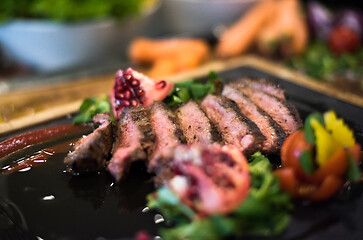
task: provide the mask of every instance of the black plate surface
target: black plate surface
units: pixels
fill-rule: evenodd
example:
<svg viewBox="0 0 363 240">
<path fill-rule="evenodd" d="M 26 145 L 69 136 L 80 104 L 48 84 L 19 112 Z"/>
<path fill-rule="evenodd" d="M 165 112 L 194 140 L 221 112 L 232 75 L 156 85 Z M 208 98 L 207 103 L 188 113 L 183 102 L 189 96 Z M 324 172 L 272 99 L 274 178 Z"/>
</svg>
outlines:
<svg viewBox="0 0 363 240">
<path fill-rule="evenodd" d="M 33 168 L 25 172 L 18 172 L 7 175 L 0 175 L 0 239 L 133 239 L 136 233 L 141 230 L 147 230 L 152 236 L 157 236 L 157 229 L 161 226 L 154 223 L 155 212 L 142 212 L 146 202 L 145 196 L 154 190 L 153 184 L 143 165 L 138 163 L 134 164 L 128 177 L 120 184 L 116 185 L 107 173 L 80 177 L 72 176 L 64 172 L 65 168 L 63 161 L 66 153 L 52 155 L 47 163 Z M 363 187 L 361 183 L 344 190 L 335 198 L 325 203 L 311 204 L 297 203 L 292 213 L 291 223 L 284 234 L 280 236 L 266 239 L 304 239 L 314 240 L 327 239 L 363 239 Z M 332 109 L 354 129 L 357 141 L 363 144 L 363 109 L 358 107 L 300 86 L 250 67 L 241 67 L 220 73 L 220 76 L 228 81 L 243 77 L 265 78 L 274 80 L 286 89 L 288 100 L 298 108 L 300 114 L 303 119 L 311 112 L 322 112 Z M 0 160 L 0 167 L 23 156 L 30 155 L 45 146 L 39 146 Z M 49 125 L 55 125 L 72 121 L 69 119 L 60 119 L 37 127 L 45 127 Z M 53 196 L 51 200 L 44 200 L 44 197 Z M 265 239 L 247 237 L 243 239 Z"/>
</svg>

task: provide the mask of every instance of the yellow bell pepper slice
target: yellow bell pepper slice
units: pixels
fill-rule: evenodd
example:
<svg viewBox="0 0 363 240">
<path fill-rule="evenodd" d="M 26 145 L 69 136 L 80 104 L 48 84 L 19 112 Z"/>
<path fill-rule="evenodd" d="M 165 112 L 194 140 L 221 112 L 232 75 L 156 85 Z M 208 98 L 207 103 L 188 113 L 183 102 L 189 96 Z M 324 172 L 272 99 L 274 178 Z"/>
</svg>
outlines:
<svg viewBox="0 0 363 240">
<path fill-rule="evenodd" d="M 340 148 L 340 144 L 333 138 L 332 137 L 330 133 L 325 129 L 323 125 L 319 123 L 316 119 L 312 119 L 311 121 L 311 125 L 314 130 L 316 139 L 316 160 L 317 162 L 320 166 L 325 164 L 336 151 Z"/>
<path fill-rule="evenodd" d="M 337 117 L 334 111 L 329 111 L 324 114 L 324 120 L 326 128 L 326 130 L 330 132 L 330 133 L 334 139 L 336 141 L 341 145 L 339 146 L 347 147 L 351 147 L 355 145 L 355 141 L 353 133 L 353 131 L 349 129 L 349 128 L 346 124 L 345 126 L 343 119 L 337 119 Z"/>
<path fill-rule="evenodd" d="M 325 164 L 336 151 L 343 147 L 351 147 L 355 145 L 355 141 L 353 133 L 345 123 L 342 119 L 337 118 L 336 113 L 332 111 L 328 111 L 323 115 L 325 127 L 315 119 L 312 119 L 310 123 L 314 131 L 316 139 L 316 161 L 320 166 Z"/>
</svg>

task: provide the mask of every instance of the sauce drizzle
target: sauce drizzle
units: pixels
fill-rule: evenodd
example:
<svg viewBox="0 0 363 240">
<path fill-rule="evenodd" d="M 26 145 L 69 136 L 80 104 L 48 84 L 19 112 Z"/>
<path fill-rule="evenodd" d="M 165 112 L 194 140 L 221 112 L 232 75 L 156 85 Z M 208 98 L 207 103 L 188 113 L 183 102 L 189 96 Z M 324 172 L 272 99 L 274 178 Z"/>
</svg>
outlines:
<svg viewBox="0 0 363 240">
<path fill-rule="evenodd" d="M 72 133 L 83 131 L 90 129 L 90 126 L 81 125 L 67 124 L 63 124 L 65 125 L 60 125 L 47 128 L 40 129 L 24 133 L 11 138 L 4 141 L 0 143 L 0 159 L 10 154 L 29 146 L 36 144 L 42 143 Z"/>
<path fill-rule="evenodd" d="M 30 170 L 31 168 L 41 164 L 43 164 L 47 162 L 49 158 L 55 154 L 61 153 L 65 153 L 71 150 L 73 146 L 78 139 L 74 139 L 67 141 L 49 148 L 44 149 L 37 152 L 33 155 L 29 157 L 22 158 L 17 161 L 15 161 L 9 165 L 5 166 L 0 169 L 0 175 L 11 174 L 9 173 L 20 172 L 24 172 Z"/>
</svg>

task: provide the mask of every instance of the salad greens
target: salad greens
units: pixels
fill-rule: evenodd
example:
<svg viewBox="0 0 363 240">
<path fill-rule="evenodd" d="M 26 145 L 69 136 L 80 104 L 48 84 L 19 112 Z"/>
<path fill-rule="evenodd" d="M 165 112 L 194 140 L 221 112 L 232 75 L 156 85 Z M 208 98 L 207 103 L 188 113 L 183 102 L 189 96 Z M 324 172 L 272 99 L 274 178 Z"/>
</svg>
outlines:
<svg viewBox="0 0 363 240">
<path fill-rule="evenodd" d="M 104 96 L 85 99 L 81 105 L 79 109 L 78 115 L 74 118 L 73 123 L 76 124 L 89 123 L 93 122 L 93 118 L 96 114 L 103 113 L 111 113 L 111 105 L 109 101 L 109 99 L 107 95 Z"/>
<path fill-rule="evenodd" d="M 142 4 L 147 0 L 76 0 L 78 1 L 70 0 L 51 0 L 53 1 L 45 0 L 0 0 L 0 22 L 15 19 L 25 19 L 48 19 L 60 21 L 77 21 L 95 19 L 110 17 L 120 19 L 128 15 L 136 14 L 141 11 Z"/>
<path fill-rule="evenodd" d="M 363 78 L 363 46 L 356 52 L 351 54 L 345 53 L 339 56 L 333 55 L 329 49 L 328 45 L 322 42 L 316 42 L 311 44 L 310 44 L 303 55 L 295 57 L 288 62 L 288 66 L 292 68 L 304 71 L 306 74 L 319 80 L 330 80 L 334 79 L 334 76 L 338 75 L 340 76 L 346 74 L 356 75 L 359 78 Z"/>
<path fill-rule="evenodd" d="M 173 89 L 171 93 L 163 100 L 169 107 L 173 107 L 180 104 L 187 102 L 191 99 L 195 101 L 199 100 L 206 96 L 207 94 L 211 93 L 215 93 L 221 90 L 222 83 L 215 72 L 211 71 L 209 74 L 207 83 L 203 83 L 197 80 L 191 80 L 178 83 L 175 84 Z"/>
<path fill-rule="evenodd" d="M 166 219 L 173 221 L 174 227 L 161 229 L 161 234 L 164 239 L 219 239 L 231 235 L 252 235 L 267 236 L 276 235 L 282 232 L 288 224 L 290 218 L 288 213 L 292 206 L 290 196 L 280 189 L 279 181 L 272 171 L 272 167 L 268 159 L 258 151 L 250 157 L 249 169 L 251 178 L 251 185 L 248 196 L 236 210 L 228 215 L 213 215 L 206 218 L 197 218 L 195 212 L 179 200 L 167 186 L 162 187 L 155 193 L 148 197 L 148 205 L 150 208 L 157 209 L 163 214 Z"/>
</svg>

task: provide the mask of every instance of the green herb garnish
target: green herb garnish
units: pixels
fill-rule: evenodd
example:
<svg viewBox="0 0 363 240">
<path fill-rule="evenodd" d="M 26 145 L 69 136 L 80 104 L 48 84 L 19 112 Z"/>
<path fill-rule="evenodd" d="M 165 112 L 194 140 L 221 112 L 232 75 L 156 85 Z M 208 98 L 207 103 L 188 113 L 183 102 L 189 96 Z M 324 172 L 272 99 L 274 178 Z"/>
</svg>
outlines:
<svg viewBox="0 0 363 240">
<path fill-rule="evenodd" d="M 111 115 L 111 105 L 110 105 L 108 96 L 106 94 L 106 96 L 90 98 L 85 99 L 81 105 L 79 109 L 78 115 L 74 118 L 73 123 L 76 124 L 89 123 L 93 122 L 93 118 L 96 114 L 103 113 L 110 113 Z"/>
<path fill-rule="evenodd" d="M 313 145 L 315 145 L 316 141 L 315 133 L 314 130 L 311 125 L 311 120 L 314 119 L 315 119 L 324 126 L 325 125 L 324 122 L 323 116 L 319 113 L 312 113 L 306 118 L 304 126 L 304 133 L 306 141 Z"/>
<path fill-rule="evenodd" d="M 309 150 L 304 150 L 299 157 L 299 161 L 302 168 L 304 172 L 308 175 L 310 175 L 314 173 L 316 167 L 315 166 L 311 151 Z"/>
<path fill-rule="evenodd" d="M 208 80 L 205 84 L 197 80 L 191 80 L 178 83 L 175 84 L 174 88 L 170 94 L 163 100 L 169 107 L 173 107 L 189 101 L 190 100 L 198 101 L 210 93 L 217 93 L 221 87 L 221 82 L 215 72 L 210 72 L 209 75 Z"/>
<path fill-rule="evenodd" d="M 361 174 L 360 170 L 355 159 L 352 154 L 349 154 L 348 152 L 348 164 L 347 175 L 347 179 L 352 182 L 358 182 L 360 180 Z"/>
</svg>

